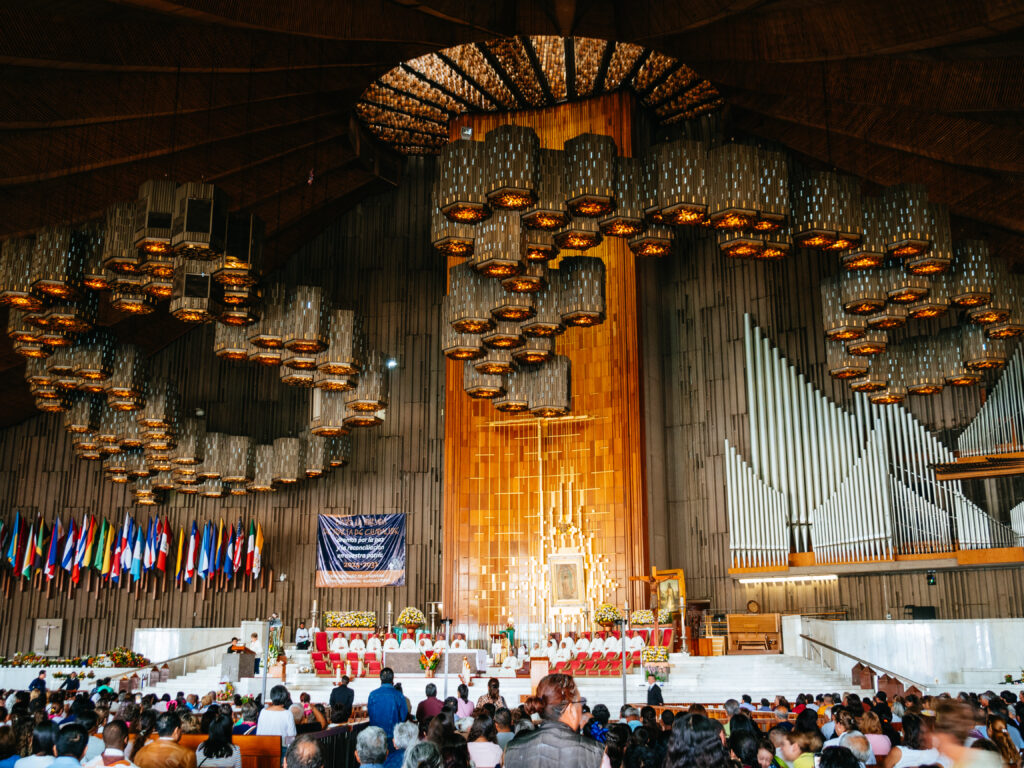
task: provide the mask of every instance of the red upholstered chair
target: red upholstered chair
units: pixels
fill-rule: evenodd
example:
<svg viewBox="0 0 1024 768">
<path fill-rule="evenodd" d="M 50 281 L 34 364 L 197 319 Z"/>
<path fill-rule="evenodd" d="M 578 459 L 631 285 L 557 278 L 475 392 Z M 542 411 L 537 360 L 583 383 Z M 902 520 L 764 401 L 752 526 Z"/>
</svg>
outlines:
<svg viewBox="0 0 1024 768">
<path fill-rule="evenodd" d="M 316 632 L 314 638 L 314 645 L 316 650 L 322 653 L 327 653 L 329 650 L 326 632 Z"/>
<path fill-rule="evenodd" d="M 615 640 L 621 640 L 621 632 L 617 630 L 616 630 L 611 633 Z"/>
<path fill-rule="evenodd" d="M 329 675 L 329 672 L 327 668 L 326 663 L 322 660 L 314 661 L 314 665 L 315 673 L 319 676 Z"/>
<path fill-rule="evenodd" d="M 673 634 L 673 628 L 662 628 L 662 636 L 660 644 L 665 647 L 671 647 L 671 642 Z"/>
<path fill-rule="evenodd" d="M 381 662 L 377 660 L 374 654 L 366 654 L 366 658 L 365 662 L 366 668 L 366 674 L 371 677 L 379 675 L 382 668 Z M 372 660 L 368 657 L 374 656 Z"/>
<path fill-rule="evenodd" d="M 318 661 L 323 661 L 325 654 L 318 651 L 311 651 L 311 658 L 314 663 Z"/>
<path fill-rule="evenodd" d="M 565 673 L 570 674 L 570 666 L 571 662 L 564 661 L 560 661 L 555 663 L 554 667 L 551 670 L 552 673 Z"/>
<path fill-rule="evenodd" d="M 612 676 L 621 676 L 622 672 L 621 662 L 617 660 L 618 661 L 613 662 L 608 665 L 606 670 L 606 674 Z"/>
<path fill-rule="evenodd" d="M 335 667 L 340 666 L 342 663 L 341 654 L 336 652 L 331 652 L 329 655 L 329 659 L 332 666 Z"/>
<path fill-rule="evenodd" d="M 592 640 L 592 632 L 588 631 L 584 631 L 586 632 L 583 632 L 583 636 L 588 642 Z"/>
<path fill-rule="evenodd" d="M 377 661 L 377 656 L 375 652 L 366 651 L 364 654 L 363 661 L 368 664 L 371 662 Z"/>
<path fill-rule="evenodd" d="M 599 674 L 599 669 L 602 662 L 601 660 L 592 660 L 586 664 L 585 669 L 585 674 L 590 676 Z"/>
<path fill-rule="evenodd" d="M 608 662 L 616 661 L 617 660 L 621 660 L 621 654 L 616 652 L 606 652 L 604 655 L 604 660 Z"/>
<path fill-rule="evenodd" d="M 627 659 L 629 663 L 635 666 L 639 666 L 641 663 L 641 651 L 637 650 L 632 652 L 632 654 L 627 655 Z"/>
<path fill-rule="evenodd" d="M 584 672 L 587 662 L 584 658 L 580 657 L 570 662 L 570 668 L 572 676 L 579 676 L 585 674 Z"/>
</svg>

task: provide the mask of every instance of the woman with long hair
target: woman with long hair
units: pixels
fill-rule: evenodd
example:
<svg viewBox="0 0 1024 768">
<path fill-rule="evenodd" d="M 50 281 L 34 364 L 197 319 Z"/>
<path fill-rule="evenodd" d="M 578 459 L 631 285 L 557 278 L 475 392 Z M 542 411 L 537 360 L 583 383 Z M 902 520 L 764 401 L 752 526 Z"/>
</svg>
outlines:
<svg viewBox="0 0 1024 768">
<path fill-rule="evenodd" d="M 1016 748 L 1008 732 L 1006 720 L 1000 715 L 990 714 L 987 719 L 987 730 L 988 738 L 995 744 L 1004 763 L 1011 768 L 1019 766 L 1021 754 Z"/>
<path fill-rule="evenodd" d="M 931 747 L 930 728 L 929 722 L 921 716 L 907 712 L 902 719 L 902 744 L 893 747 L 885 757 L 882 763 L 883 768 L 913 768 L 924 765 L 932 765 L 939 762 L 939 751 Z"/>
<path fill-rule="evenodd" d="M 730 768 L 731 764 L 730 756 L 719 735 L 719 731 L 707 717 L 697 714 L 688 714 L 674 720 L 672 733 L 668 746 L 665 768 Z"/>
<path fill-rule="evenodd" d="M 476 715 L 467 737 L 469 755 L 476 768 L 493 768 L 502 764 L 503 760 L 503 751 L 497 742 L 497 729 L 491 716 L 485 712 Z"/>
<path fill-rule="evenodd" d="M 458 686 L 457 693 L 457 708 L 455 714 L 456 718 L 459 719 L 472 716 L 476 706 L 469 700 L 469 689 L 467 685 L 463 683 Z"/>
<path fill-rule="evenodd" d="M 241 757 L 240 748 L 232 742 L 232 719 L 219 713 L 208 725 L 208 738 L 196 747 L 197 768 L 241 768 Z"/>
<path fill-rule="evenodd" d="M 558 673 L 545 676 L 538 684 L 536 694 L 527 699 L 524 709 L 529 716 L 539 715 L 541 723 L 535 730 L 519 733 L 507 746 L 505 752 L 505 767 L 510 768 L 598 768 L 602 762 L 605 753 L 600 744 L 579 734 L 582 718 L 582 709 L 586 701 L 579 693 L 572 676 Z"/>
<path fill-rule="evenodd" d="M 865 735 L 871 747 L 872 752 L 878 757 L 886 756 L 892 748 L 892 744 L 889 738 L 883 734 L 882 724 L 880 719 L 874 711 L 867 711 L 861 717 L 857 719 L 857 723 L 861 732 Z"/>
</svg>

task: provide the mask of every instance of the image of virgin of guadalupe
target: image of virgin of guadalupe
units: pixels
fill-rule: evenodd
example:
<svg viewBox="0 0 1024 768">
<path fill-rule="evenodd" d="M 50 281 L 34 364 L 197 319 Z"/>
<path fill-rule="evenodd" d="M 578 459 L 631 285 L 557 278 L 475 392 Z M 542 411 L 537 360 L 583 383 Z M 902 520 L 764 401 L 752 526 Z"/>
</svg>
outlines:
<svg viewBox="0 0 1024 768">
<path fill-rule="evenodd" d="M 575 565 L 570 563 L 562 563 L 555 566 L 555 595 L 557 601 L 578 601 L 580 597 L 577 592 L 577 585 L 578 581 Z"/>
</svg>

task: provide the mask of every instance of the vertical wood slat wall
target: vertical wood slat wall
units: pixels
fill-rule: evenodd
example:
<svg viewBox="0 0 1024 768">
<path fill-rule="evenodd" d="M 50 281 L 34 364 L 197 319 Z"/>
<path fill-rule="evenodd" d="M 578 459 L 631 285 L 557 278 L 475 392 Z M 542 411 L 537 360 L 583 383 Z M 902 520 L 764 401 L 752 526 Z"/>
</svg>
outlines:
<svg viewBox="0 0 1024 768">
<path fill-rule="evenodd" d="M 399 190 L 368 199 L 337 220 L 289 262 L 281 276 L 289 281 L 321 283 L 337 304 L 361 310 L 371 346 L 397 358 L 400 366 L 390 374 L 390 403 L 385 424 L 354 434 L 352 464 L 289 490 L 215 500 L 172 494 L 169 502 L 154 509 L 133 508 L 126 488 L 100 479 L 100 465 L 75 458 L 60 416 L 39 415 L 0 433 L 0 516 L 11 521 L 16 508 L 29 517 L 41 511 L 47 520 L 90 512 L 119 525 L 128 509 L 142 521 L 155 514 L 168 517 L 175 531 L 193 520 L 260 521 L 266 537 L 265 565 L 288 579 L 274 584 L 273 591 L 230 589 L 219 593 L 169 590 L 157 597 L 101 586 L 98 598 L 82 589 L 69 598 L 14 588 L 0 611 L 0 656 L 30 649 L 33 618 L 63 617 L 64 654 L 94 653 L 119 644 L 130 644 L 134 627 L 230 626 L 277 610 L 290 625 L 308 616 L 315 598 L 320 610 L 373 609 L 383 624 L 388 600 L 396 612 L 409 603 L 422 607 L 440 594 L 440 532 L 444 370 L 438 335 L 444 268 L 429 244 L 430 160 L 411 160 Z M 278 370 L 218 360 L 213 353 L 213 326 L 194 329 L 152 359 L 153 370 L 176 379 L 186 408 L 204 407 L 210 430 L 252 434 L 263 442 L 307 425 L 310 392 L 280 384 Z M 405 586 L 385 589 L 314 589 L 316 519 L 320 512 L 336 514 L 407 513 L 407 576 Z"/>
<path fill-rule="evenodd" d="M 904 605 L 936 605 L 940 618 L 1004 617 L 1024 615 L 1024 567 L 939 571 L 937 586 L 927 586 L 924 572 L 841 575 L 838 583 L 814 585 L 740 585 L 728 576 L 729 555 L 724 472 L 724 441 L 726 437 L 748 458 L 749 448 L 743 345 L 743 314 L 748 311 L 782 353 L 831 399 L 847 405 L 850 397 L 847 385 L 828 377 L 821 324 L 819 280 L 835 269 L 831 258 L 801 249 L 780 263 L 751 262 L 704 255 L 681 237 L 675 254 L 658 262 L 640 262 L 638 305 L 644 313 L 643 360 L 649 409 L 658 408 L 656 395 L 664 398 L 660 413 L 648 410 L 648 455 L 653 464 L 663 461 L 663 470 L 648 468 L 652 520 L 664 520 L 664 531 L 652 525 L 652 561 L 656 566 L 685 569 L 689 597 L 710 599 L 714 610 L 744 612 L 747 600 L 758 599 L 765 611 L 795 612 L 846 609 L 854 619 L 902 618 Z M 976 388 L 947 388 L 940 396 L 909 398 L 910 411 L 934 432 L 949 439 L 971 420 L 980 405 L 981 392 Z M 1006 497 L 1013 496 L 1010 482 L 999 486 Z M 1014 500 L 1004 497 L 999 503 L 1007 510 Z M 653 324 L 661 340 L 651 338 Z"/>
</svg>

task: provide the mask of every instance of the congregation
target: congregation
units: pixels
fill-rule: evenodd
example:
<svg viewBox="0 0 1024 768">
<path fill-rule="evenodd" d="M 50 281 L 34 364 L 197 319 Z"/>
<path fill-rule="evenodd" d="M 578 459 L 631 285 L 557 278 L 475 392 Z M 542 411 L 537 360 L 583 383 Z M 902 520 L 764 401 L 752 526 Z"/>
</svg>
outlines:
<svg viewBox="0 0 1024 768">
<path fill-rule="evenodd" d="M 540 680 L 535 694 L 519 705 L 505 701 L 497 678 L 490 678 L 483 694 L 471 698 L 469 685 L 459 685 L 457 695 L 441 701 L 435 684 L 428 681 L 416 706 L 386 667 L 367 702 L 365 718 L 353 716 L 353 696 L 346 677 L 340 678 L 326 702 L 315 702 L 304 692 L 295 703 L 286 685 L 273 686 L 266 701 L 180 693 L 175 697 L 116 693 L 105 678 L 89 690 L 79 689 L 79 681 L 48 692 L 44 672 L 25 690 L 0 692 L 0 768 L 53 768 L 121 766 L 144 768 L 242 768 L 241 750 L 234 740 L 252 735 L 280 737 L 282 765 L 292 768 L 317 768 L 327 764 L 321 747 L 323 734 L 341 729 L 354 736 L 354 757 L 363 768 L 533 768 L 865 768 L 872 765 L 882 768 L 995 768 L 1020 765 L 1024 741 L 1024 704 L 1012 692 L 888 698 L 883 691 L 864 699 L 855 694 L 799 694 L 792 704 L 784 697 L 756 702 L 746 695 L 718 706 L 621 706 L 616 719 L 604 703 L 587 703 L 570 674 L 553 673 Z"/>
</svg>

